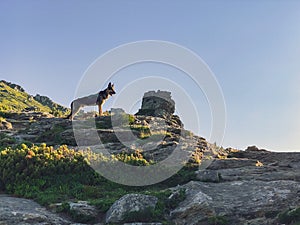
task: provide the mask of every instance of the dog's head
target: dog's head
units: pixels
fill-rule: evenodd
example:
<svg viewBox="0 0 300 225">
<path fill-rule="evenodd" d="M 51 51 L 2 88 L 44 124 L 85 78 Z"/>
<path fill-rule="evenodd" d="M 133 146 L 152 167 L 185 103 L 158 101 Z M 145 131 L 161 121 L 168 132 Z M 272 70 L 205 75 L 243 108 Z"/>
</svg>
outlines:
<svg viewBox="0 0 300 225">
<path fill-rule="evenodd" d="M 112 96 L 113 94 L 117 94 L 116 93 L 114 89 L 114 84 L 111 84 L 111 81 L 108 85 L 107 91 L 108 89 L 108 94 Z"/>
</svg>

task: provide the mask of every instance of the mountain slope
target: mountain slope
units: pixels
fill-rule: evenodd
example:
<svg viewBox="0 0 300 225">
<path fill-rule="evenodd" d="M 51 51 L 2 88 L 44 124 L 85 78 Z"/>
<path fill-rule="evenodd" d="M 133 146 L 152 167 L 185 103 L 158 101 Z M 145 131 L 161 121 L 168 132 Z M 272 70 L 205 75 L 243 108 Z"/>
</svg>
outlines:
<svg viewBox="0 0 300 225">
<path fill-rule="evenodd" d="M 34 111 L 47 112 L 53 114 L 57 116 L 61 116 L 69 112 L 68 108 L 65 107 L 53 102 L 52 100 L 45 96 L 36 95 L 35 97 L 25 92 L 25 91 L 21 86 L 2 80 L 0 82 L 0 111 L 11 112 Z"/>
</svg>

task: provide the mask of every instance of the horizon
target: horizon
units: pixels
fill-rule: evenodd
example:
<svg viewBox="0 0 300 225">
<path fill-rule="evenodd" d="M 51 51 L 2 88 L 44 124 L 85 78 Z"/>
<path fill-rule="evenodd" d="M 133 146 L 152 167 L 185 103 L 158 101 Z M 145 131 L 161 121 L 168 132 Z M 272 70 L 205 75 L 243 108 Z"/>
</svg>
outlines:
<svg viewBox="0 0 300 225">
<path fill-rule="evenodd" d="M 189 49 L 201 57 L 212 71 L 222 90 L 226 105 L 227 119 L 224 141 L 218 145 L 242 149 L 255 145 L 263 149 L 278 151 L 300 151 L 300 121 L 298 117 L 300 110 L 300 92 L 298 86 L 299 82 L 300 34 L 299 26 L 300 18 L 300 2 L 292 1 L 232 1 L 228 2 L 216 1 L 190 1 L 185 3 L 178 1 L 150 2 L 131 1 L 127 2 L 115 1 L 86 2 L 77 0 L 57 3 L 49 1 L 0 1 L 1 46 L 0 57 L 0 79 L 20 85 L 30 94 L 47 96 L 55 102 L 68 107 L 76 95 L 76 91 L 85 73 L 93 62 L 108 51 L 124 44 L 144 40 L 161 40 L 175 43 Z M 194 120 L 188 118 L 190 111 L 184 108 L 179 112 L 186 129 L 190 129 L 196 134 L 202 136 L 213 143 L 209 138 L 211 129 L 211 113 L 205 93 L 199 94 L 191 80 L 186 79 L 183 72 L 170 66 L 157 63 L 142 63 L 126 67 L 114 74 L 114 82 L 118 94 L 132 82 L 144 77 L 162 77 L 171 81 L 177 81 L 190 96 L 199 114 L 200 127 L 196 129 Z M 104 111 L 112 107 L 128 107 L 126 111 L 132 113 L 140 103 L 135 99 L 113 105 L 117 97 L 113 97 L 104 106 Z M 162 88 L 170 88 L 167 84 L 155 82 L 151 87 Z M 184 102 L 177 92 L 172 94 L 175 101 Z M 143 87 L 133 86 L 142 99 Z M 108 84 L 95 82 L 95 86 L 99 86 L 98 91 Z M 96 88 L 89 88 L 86 93 L 94 94 Z"/>
</svg>

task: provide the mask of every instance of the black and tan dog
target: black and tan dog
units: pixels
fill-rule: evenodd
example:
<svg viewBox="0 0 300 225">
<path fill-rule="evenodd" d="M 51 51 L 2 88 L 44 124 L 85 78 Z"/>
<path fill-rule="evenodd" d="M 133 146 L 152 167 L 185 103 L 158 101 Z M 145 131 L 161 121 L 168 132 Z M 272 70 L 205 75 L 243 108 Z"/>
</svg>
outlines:
<svg viewBox="0 0 300 225">
<path fill-rule="evenodd" d="M 71 111 L 70 115 L 67 116 L 67 119 L 71 119 L 72 120 L 76 114 L 80 109 L 81 108 L 85 106 L 89 106 L 98 105 L 99 116 L 102 116 L 102 106 L 109 97 L 116 93 L 114 89 L 114 84 L 109 83 L 107 88 L 104 90 L 99 92 L 99 93 L 76 99 L 71 103 Z"/>
</svg>

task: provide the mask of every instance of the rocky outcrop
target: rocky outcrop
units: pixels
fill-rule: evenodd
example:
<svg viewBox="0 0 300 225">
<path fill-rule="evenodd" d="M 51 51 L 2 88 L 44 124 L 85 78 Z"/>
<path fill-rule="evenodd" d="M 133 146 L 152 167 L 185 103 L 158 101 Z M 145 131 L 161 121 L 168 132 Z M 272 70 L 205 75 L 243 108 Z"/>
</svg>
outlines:
<svg viewBox="0 0 300 225">
<path fill-rule="evenodd" d="M 108 211 L 106 215 L 106 223 L 119 223 L 123 221 L 128 214 L 133 212 L 136 213 L 145 213 L 145 210 L 154 209 L 158 200 L 156 197 L 147 195 L 137 194 L 127 194 L 121 198 L 112 205 Z"/>
<path fill-rule="evenodd" d="M 11 123 L 2 118 L 0 118 L 0 130 L 9 130 L 13 128 Z"/>
<path fill-rule="evenodd" d="M 6 80 L 1 80 L 0 83 L 3 83 L 13 89 L 18 91 L 23 92 L 25 91 L 21 86 L 10 82 L 4 81 Z"/>
<path fill-rule="evenodd" d="M 175 224 L 187 224 L 192 225 L 205 224 L 213 218 L 222 217 L 230 224 L 246 224 L 253 220 L 261 219 L 261 222 L 256 224 L 276 224 L 275 220 L 278 213 L 283 211 L 288 207 L 296 206 L 300 204 L 299 192 L 300 188 L 299 182 L 282 180 L 269 182 L 253 180 L 247 181 L 237 181 L 222 183 L 209 183 L 192 181 L 181 187 L 186 189 L 186 198 L 176 209 L 171 212 L 171 216 Z M 273 219 L 273 223 L 269 222 Z"/>
<path fill-rule="evenodd" d="M 216 159 L 204 170 L 196 171 L 198 181 L 192 181 L 182 186 L 176 187 L 175 190 L 184 188 L 186 191 L 186 198 L 170 215 L 175 224 L 208 224 L 209 221 L 222 221 L 226 224 L 234 224 L 239 225 L 250 224 L 254 225 L 258 224 L 262 225 L 281 224 L 278 217 L 279 213 L 283 212 L 290 208 L 297 208 L 300 204 L 300 153 L 276 153 L 251 147 L 244 151 L 239 151 L 235 150 L 227 154 L 228 159 Z"/>
<path fill-rule="evenodd" d="M 288 210 L 287 216 L 295 214 L 295 210 L 290 210 L 300 207 L 300 180 L 299 176 L 300 172 L 300 153 L 280 153 L 270 152 L 263 150 L 256 150 L 236 151 L 228 152 L 227 158 L 213 160 L 212 164 L 204 170 L 196 171 L 197 175 L 196 179 L 188 182 L 188 183 L 171 188 L 173 194 L 185 189 L 185 196 L 171 212 L 166 217 L 173 224 L 183 225 L 187 224 L 192 225 L 222 224 L 249 225 L 260 225 L 293 224 L 282 222 L 282 212 Z M 0 224 L 72 224 L 66 219 L 49 212 L 43 207 L 30 200 L 16 198 L 0 195 Z M 124 224 L 124 218 L 131 212 L 141 212 L 150 208 L 154 209 L 157 202 L 157 198 L 152 196 L 136 194 L 128 194 L 116 201 L 111 207 L 106 214 L 106 222 Z M 97 210 L 86 202 L 79 202 L 75 203 L 69 203 L 70 209 L 80 215 L 85 215 L 97 217 Z M 159 223 L 134 223 L 127 223 L 127 224 L 136 225 L 161 224 Z M 292 218 L 285 220 L 290 221 L 296 221 Z M 260 159 L 261 164 L 257 164 L 258 159 Z"/>
<path fill-rule="evenodd" d="M 5 195 L 0 195 L 0 224 L 7 225 L 28 225 L 32 224 L 39 225 L 49 224 L 53 224 L 68 225 L 73 223 L 70 221 L 50 212 L 45 208 L 31 200 L 19 198 L 10 197 Z"/>
<path fill-rule="evenodd" d="M 158 117 L 166 118 L 172 116 L 175 111 L 175 103 L 173 99 L 171 97 L 171 92 L 163 91 L 158 90 L 157 92 L 153 91 L 146 92 L 143 97 L 142 104 L 141 108 L 136 115 L 144 115 Z"/>
<path fill-rule="evenodd" d="M 46 96 L 42 96 L 38 94 L 34 96 L 33 99 L 45 106 L 49 107 L 52 111 L 52 113 L 59 112 L 63 113 L 67 113 L 69 110 L 69 109 L 54 102 L 48 97 Z"/>
<path fill-rule="evenodd" d="M 53 145 L 66 144 L 74 146 L 78 143 L 74 136 L 74 129 L 79 131 L 80 146 L 90 146 L 101 153 L 101 149 L 108 150 L 111 154 L 126 153 L 130 154 L 138 150 L 142 152 L 144 158 L 149 161 L 158 162 L 167 158 L 176 150 L 188 156 L 184 162 L 188 162 L 194 165 L 201 163 L 194 177 L 185 184 L 170 189 L 175 193 L 185 189 L 186 199 L 182 198 L 174 208 L 167 212 L 163 220 L 168 220 L 171 224 L 184 225 L 230 224 L 241 225 L 272 225 L 283 224 L 279 219 L 279 213 L 296 208 L 300 206 L 300 153 L 285 153 L 271 152 L 252 146 L 243 151 L 232 149 L 223 149 L 209 143 L 204 138 L 199 137 L 184 129 L 183 124 L 179 117 L 173 114 L 175 110 L 175 104 L 169 92 L 149 92 L 144 95 L 142 106 L 136 116 L 130 115 L 121 110 L 114 110 L 109 114 L 95 119 L 92 114 L 72 122 L 66 119 L 56 118 L 49 113 L 35 112 L 10 113 L 5 115 L 5 120 L 12 125 L 12 129 L 6 128 L 0 132 L 6 135 L 1 137 L 1 141 L 6 140 L 11 145 L 29 141 L 37 144 L 43 142 Z M 71 222 L 54 214 L 47 212 L 46 209 L 29 200 L 17 199 L 6 196 L 0 196 L 0 224 L 70 224 Z M 155 208 L 157 201 L 156 197 L 138 194 L 130 194 L 124 196 L 115 202 L 106 213 L 106 220 L 101 222 L 124 224 L 124 218 L 131 213 L 143 213 L 147 210 Z M 69 203 L 70 210 L 78 215 L 97 218 L 97 209 L 86 202 Z M 131 223 L 131 225 L 149 225 L 152 223 Z M 102 145 L 97 145 L 100 138 Z"/>
<path fill-rule="evenodd" d="M 126 114 L 124 111 L 116 110 L 112 110 L 112 114 L 105 116 L 95 118 L 91 117 L 81 120 L 72 121 L 60 118 L 56 118 L 52 115 L 48 113 L 34 112 L 12 113 L 6 116 L 6 120 L 12 124 L 13 129 L 9 131 L 11 136 L 16 139 L 16 144 L 21 143 L 25 141 L 37 144 L 45 142 L 49 145 L 57 145 L 66 144 L 70 146 L 94 146 L 102 144 L 102 148 L 106 149 L 113 154 L 125 152 L 130 154 L 137 149 L 142 149 L 144 157 L 148 160 L 161 161 L 167 158 L 177 148 L 184 151 L 190 157 L 189 161 L 193 163 L 201 160 L 203 154 L 212 153 L 211 155 L 216 155 L 216 146 L 210 144 L 203 138 L 194 135 L 183 128 L 183 124 L 178 116 L 173 115 L 166 119 L 159 117 L 140 115 L 135 116 Z M 74 129 L 76 133 L 74 137 Z"/>
</svg>

